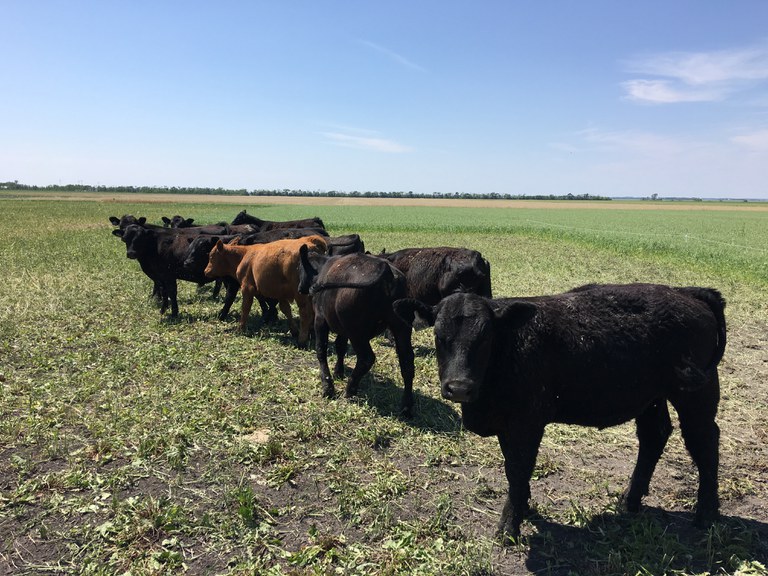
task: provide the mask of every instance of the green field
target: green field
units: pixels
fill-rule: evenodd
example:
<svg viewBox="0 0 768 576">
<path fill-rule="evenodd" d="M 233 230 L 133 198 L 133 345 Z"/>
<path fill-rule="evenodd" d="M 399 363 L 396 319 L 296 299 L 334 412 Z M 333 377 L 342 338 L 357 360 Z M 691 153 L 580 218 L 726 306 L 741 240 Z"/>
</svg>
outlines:
<svg viewBox="0 0 768 576">
<path fill-rule="evenodd" d="M 633 209 L 481 208 L 291 205 L 24 200 L 0 195 L 0 258 L 5 272 L 0 301 L 0 573 L 37 574 L 419 574 L 505 575 L 510 574 L 764 574 L 768 554 L 768 456 L 766 449 L 768 422 L 768 211 Z M 429 329 L 416 332 L 415 416 L 411 421 L 398 418 L 401 387 L 394 350 L 383 337 L 373 345 L 378 358 L 356 401 L 322 399 L 314 351 L 295 348 L 284 321 L 264 329 L 254 317 L 249 335 L 235 333 L 238 299 L 228 322 L 215 320 L 220 305 L 207 290 L 183 283 L 179 290 L 180 319 L 162 318 L 149 299 L 150 283 L 111 232 L 108 216 L 132 213 L 153 221 L 178 213 L 205 224 L 230 219 L 241 209 L 268 220 L 320 215 L 332 234 L 359 233 L 372 253 L 412 246 L 452 245 L 476 248 L 491 262 L 494 293 L 499 296 L 554 293 L 588 282 L 655 282 L 718 287 L 728 302 L 729 344 L 721 368 L 721 494 L 723 521 L 705 532 L 691 528 L 697 475 L 676 431 L 658 467 L 643 512 L 633 518 L 615 509 L 634 462 L 636 445 L 631 424 L 600 431 L 553 425 L 547 430 L 532 484 L 533 500 L 540 517 L 525 525 L 520 543 L 499 547 L 493 534 L 507 488 L 498 444 L 461 430 L 458 407 L 441 400 Z"/>
</svg>

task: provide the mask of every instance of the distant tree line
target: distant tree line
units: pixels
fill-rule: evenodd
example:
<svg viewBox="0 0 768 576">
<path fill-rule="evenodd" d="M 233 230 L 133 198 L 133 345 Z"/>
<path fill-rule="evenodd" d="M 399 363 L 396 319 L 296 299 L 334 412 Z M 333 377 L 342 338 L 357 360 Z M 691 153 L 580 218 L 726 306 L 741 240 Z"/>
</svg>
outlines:
<svg viewBox="0 0 768 576">
<path fill-rule="evenodd" d="M 331 190 L 332 191 L 280 189 L 256 189 L 252 190 L 198 187 L 111 186 L 75 184 L 39 186 L 22 184 L 17 181 L 0 182 L 0 189 L 63 192 L 137 193 L 138 194 L 150 194 L 154 193 L 171 194 L 230 195 L 318 197 L 402 198 L 488 199 L 493 200 L 499 199 L 560 200 L 589 200 L 610 201 L 610 197 L 588 194 L 538 195 L 456 192 L 450 193 L 434 192 L 429 194 L 397 191 L 368 191 L 362 192 L 356 191 L 346 192 Z"/>
</svg>

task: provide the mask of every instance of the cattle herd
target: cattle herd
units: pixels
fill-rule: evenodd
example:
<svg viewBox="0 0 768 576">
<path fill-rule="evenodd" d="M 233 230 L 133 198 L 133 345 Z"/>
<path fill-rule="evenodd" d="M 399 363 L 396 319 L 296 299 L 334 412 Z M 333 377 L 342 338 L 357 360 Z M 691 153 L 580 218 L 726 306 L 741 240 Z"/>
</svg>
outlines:
<svg viewBox="0 0 768 576">
<path fill-rule="evenodd" d="M 637 462 L 622 501 L 629 512 L 637 511 L 672 429 L 668 403 L 676 409 L 684 442 L 699 472 L 696 523 L 705 527 L 718 517 L 719 429 L 715 420 L 719 399 L 718 365 L 726 346 L 725 301 L 716 289 L 696 287 L 673 287 L 655 284 L 586 285 L 558 295 L 492 298 L 490 265 L 477 250 L 450 247 L 412 248 L 376 255 L 366 252 L 360 235 L 330 236 L 320 218 L 277 222 L 258 219 L 242 211 L 228 224 L 193 226 L 193 220 L 175 216 L 156 226 L 134 216 L 110 217 L 114 234 L 124 240 L 128 258 L 136 259 L 151 282 L 163 314 L 170 305 L 172 317 L 178 315 L 177 280 L 224 285 L 226 292 L 219 319 L 226 318 L 239 289 L 243 293 L 239 329 L 245 330 L 254 297 L 260 304 L 263 323 L 274 321 L 279 307 L 299 345 L 304 347 L 313 333 L 324 396 L 335 396 L 334 380 L 344 378 L 344 358 L 350 342 L 357 358 L 346 384 L 345 396 L 352 396 L 376 359 L 369 341 L 387 330 L 394 340 L 404 386 L 402 412 L 410 417 L 413 407 L 414 355 L 411 340 L 412 326 L 417 318 L 434 327 L 436 357 L 442 397 L 461 404 L 464 427 L 482 436 L 497 436 L 504 457 L 508 491 L 498 531 L 503 539 L 516 538 L 529 509 L 530 481 L 546 424 L 553 422 L 605 428 L 635 419 L 639 448 Z M 331 373 L 327 359 L 329 334 L 335 333 L 336 362 Z M 292 317 L 291 303 L 299 308 L 298 322 Z"/>
</svg>

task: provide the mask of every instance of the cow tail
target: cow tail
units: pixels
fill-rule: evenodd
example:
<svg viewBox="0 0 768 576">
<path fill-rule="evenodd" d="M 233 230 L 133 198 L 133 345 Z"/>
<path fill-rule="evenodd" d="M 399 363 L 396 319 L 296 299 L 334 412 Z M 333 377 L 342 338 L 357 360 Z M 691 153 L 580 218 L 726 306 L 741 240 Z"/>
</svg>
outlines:
<svg viewBox="0 0 768 576">
<path fill-rule="evenodd" d="M 702 369 L 689 358 L 684 358 L 682 364 L 675 369 L 678 376 L 685 384 L 682 389 L 686 391 L 691 391 L 699 389 L 709 381 L 708 374 L 715 369 L 722 358 L 726 347 L 726 324 L 724 312 L 725 306 L 725 301 L 719 291 L 710 288 L 686 287 L 678 290 L 706 304 L 712 312 L 716 320 L 717 326 L 717 346 L 707 366 Z"/>
<path fill-rule="evenodd" d="M 726 322 L 724 312 L 726 304 L 724 299 L 719 291 L 709 288 L 703 288 L 693 287 L 685 289 L 688 294 L 707 304 L 715 317 L 717 323 L 718 339 L 717 347 L 709 364 L 706 370 L 710 370 L 716 367 L 724 355 L 727 341 L 726 332 Z"/>
</svg>

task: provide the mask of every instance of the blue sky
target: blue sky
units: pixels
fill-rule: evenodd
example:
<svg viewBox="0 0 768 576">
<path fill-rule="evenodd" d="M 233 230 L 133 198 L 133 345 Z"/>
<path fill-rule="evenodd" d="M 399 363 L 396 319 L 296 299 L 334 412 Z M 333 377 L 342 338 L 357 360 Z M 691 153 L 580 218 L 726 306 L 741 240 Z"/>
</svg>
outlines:
<svg viewBox="0 0 768 576">
<path fill-rule="evenodd" d="M 226 188 L 541 194 L 768 198 L 768 2 L 697 0 L 486 2 L 450 1 L 236 1 L 0 0 L 3 34 L 0 67 L 4 85 L 0 93 L 0 179 L 40 185 L 64 183 L 151 186 L 209 186 Z"/>
</svg>

